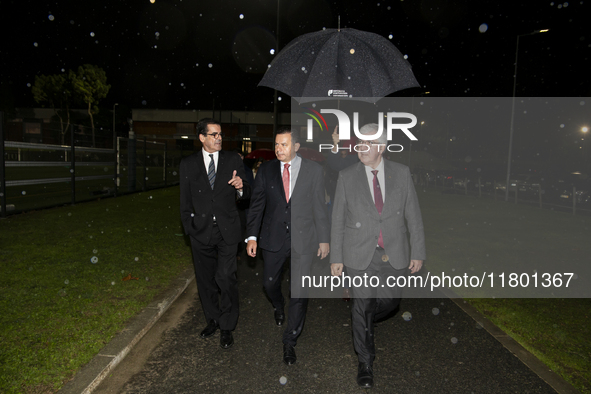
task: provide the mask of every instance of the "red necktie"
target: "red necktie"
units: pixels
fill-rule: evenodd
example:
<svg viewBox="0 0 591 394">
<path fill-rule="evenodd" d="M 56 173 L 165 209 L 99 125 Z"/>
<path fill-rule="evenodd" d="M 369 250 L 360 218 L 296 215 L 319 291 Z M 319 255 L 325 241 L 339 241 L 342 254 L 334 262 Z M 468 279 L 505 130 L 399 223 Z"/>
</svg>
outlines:
<svg viewBox="0 0 591 394">
<path fill-rule="evenodd" d="M 282 177 L 283 181 L 283 185 L 285 193 L 286 198 L 286 202 L 289 202 L 290 196 L 290 175 L 289 170 L 290 164 L 284 164 L 284 168 Z"/>
<path fill-rule="evenodd" d="M 373 181 L 373 185 L 375 205 L 378 212 L 381 215 L 383 207 L 383 200 L 381 190 L 377 176 L 378 170 L 371 171 L 374 175 Z M 378 245 L 382 248 L 384 248 L 384 244 L 383 240 L 382 231 L 380 230 L 379 238 L 378 241 Z"/>
</svg>

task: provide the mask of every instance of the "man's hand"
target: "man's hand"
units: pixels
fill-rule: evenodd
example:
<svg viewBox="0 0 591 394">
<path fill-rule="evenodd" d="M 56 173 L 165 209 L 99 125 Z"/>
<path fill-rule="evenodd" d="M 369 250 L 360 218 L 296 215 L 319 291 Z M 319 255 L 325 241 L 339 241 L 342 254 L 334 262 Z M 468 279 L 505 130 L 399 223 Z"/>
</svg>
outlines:
<svg viewBox="0 0 591 394">
<path fill-rule="evenodd" d="M 331 265 L 331 274 L 334 276 L 339 276 L 342 274 L 343 268 L 343 264 L 341 263 L 334 263 L 332 264 Z"/>
<path fill-rule="evenodd" d="M 249 240 L 247 243 L 247 248 L 246 246 L 247 254 L 251 257 L 256 257 L 257 243 L 257 241 L 253 240 Z"/>
<path fill-rule="evenodd" d="M 321 259 L 324 259 L 328 255 L 330 250 L 329 243 L 319 243 L 319 248 L 317 254 L 318 257 L 319 255 Z"/>
<path fill-rule="evenodd" d="M 408 268 L 410 269 L 413 274 L 417 272 L 422 268 L 423 262 L 422 260 L 411 260 L 410 264 Z"/>
<path fill-rule="evenodd" d="M 228 183 L 229 184 L 233 186 L 238 190 L 242 190 L 243 186 L 242 179 L 238 176 L 236 176 L 237 171 L 235 169 L 233 172 L 233 175 L 231 179 Z"/>
<path fill-rule="evenodd" d="M 339 125 L 335 126 L 334 132 L 332 134 L 333 146 L 332 151 L 333 153 L 337 153 L 338 151 L 337 147 L 339 142 L 340 142 L 338 131 L 338 126 Z"/>
</svg>

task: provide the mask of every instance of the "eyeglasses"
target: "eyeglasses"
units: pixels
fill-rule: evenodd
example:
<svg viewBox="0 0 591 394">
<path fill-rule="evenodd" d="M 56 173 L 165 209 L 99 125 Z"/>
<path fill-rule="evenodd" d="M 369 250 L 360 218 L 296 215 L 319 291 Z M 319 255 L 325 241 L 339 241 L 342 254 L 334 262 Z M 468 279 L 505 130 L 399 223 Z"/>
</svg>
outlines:
<svg viewBox="0 0 591 394">
<path fill-rule="evenodd" d="M 211 136 L 215 139 L 217 139 L 218 135 L 221 138 L 223 138 L 224 135 L 221 131 L 220 133 L 215 132 L 217 133 L 212 133 L 206 134 L 207 136 Z"/>
</svg>

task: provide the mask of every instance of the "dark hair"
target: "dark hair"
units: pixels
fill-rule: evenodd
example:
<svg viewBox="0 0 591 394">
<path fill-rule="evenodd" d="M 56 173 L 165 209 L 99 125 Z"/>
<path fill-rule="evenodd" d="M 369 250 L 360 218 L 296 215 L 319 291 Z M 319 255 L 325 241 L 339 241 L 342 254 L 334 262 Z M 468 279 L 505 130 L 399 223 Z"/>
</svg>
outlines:
<svg viewBox="0 0 591 394">
<path fill-rule="evenodd" d="M 235 152 L 242 156 L 246 156 L 245 155 L 242 149 L 239 148 L 235 148 L 234 151 Z"/>
<path fill-rule="evenodd" d="M 298 133 L 290 128 L 291 127 L 283 127 L 279 129 L 278 130 L 276 134 L 276 135 L 285 134 L 291 134 L 291 139 L 293 144 L 300 143 L 300 141 Z"/>
<path fill-rule="evenodd" d="M 221 127 L 220 123 L 217 121 L 211 118 L 203 118 L 197 123 L 196 130 L 197 134 L 200 134 L 206 136 L 208 131 L 208 126 L 211 124 L 217 125 Z"/>
</svg>

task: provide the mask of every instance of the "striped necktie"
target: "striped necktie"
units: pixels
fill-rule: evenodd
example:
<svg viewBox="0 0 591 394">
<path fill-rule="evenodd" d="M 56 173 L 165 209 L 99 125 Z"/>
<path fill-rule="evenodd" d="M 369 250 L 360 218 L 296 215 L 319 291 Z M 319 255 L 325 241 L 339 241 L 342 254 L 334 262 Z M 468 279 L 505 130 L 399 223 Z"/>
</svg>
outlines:
<svg viewBox="0 0 591 394">
<path fill-rule="evenodd" d="M 209 154 L 210 158 L 210 161 L 208 171 L 208 177 L 210 185 L 213 191 L 216 176 L 214 158 L 213 159 L 213 154 Z"/>
</svg>

